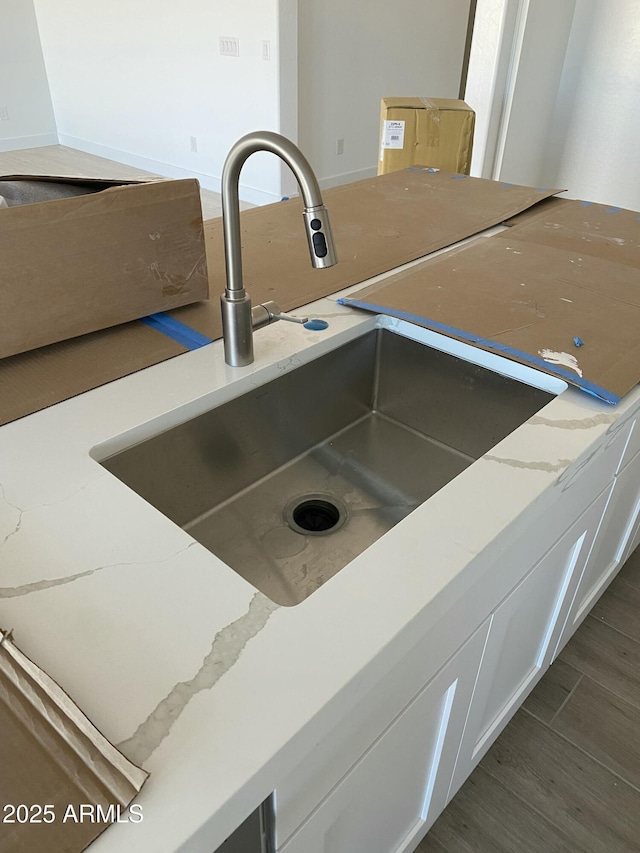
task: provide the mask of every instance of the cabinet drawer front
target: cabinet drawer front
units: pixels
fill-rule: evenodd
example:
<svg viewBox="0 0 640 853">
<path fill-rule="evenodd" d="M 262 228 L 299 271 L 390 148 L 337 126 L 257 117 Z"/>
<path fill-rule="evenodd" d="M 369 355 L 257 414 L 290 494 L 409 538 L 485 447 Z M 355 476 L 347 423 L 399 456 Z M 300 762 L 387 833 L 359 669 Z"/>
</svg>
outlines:
<svg viewBox="0 0 640 853">
<path fill-rule="evenodd" d="M 437 640 L 434 639 L 435 630 L 423 637 L 375 686 L 362 696 L 360 701 L 338 726 L 327 734 L 287 777 L 276 788 L 278 842 L 281 846 L 354 765 L 371 745 L 416 696 L 423 687 L 446 662 L 448 657 L 455 657 L 460 646 L 459 627 L 449 620 L 446 625 L 437 627 Z"/>
<path fill-rule="evenodd" d="M 488 639 L 461 746 L 450 792 L 452 796 L 482 757 L 550 664 L 570 606 L 611 492 L 609 486 L 547 553 L 498 607 L 492 616 Z"/>
<path fill-rule="evenodd" d="M 606 510 L 600 531 L 592 549 L 560 640 L 558 644 L 557 653 L 564 646 L 612 580 L 622 565 L 638 544 L 640 535 L 640 451 L 624 468 L 615 480 L 612 494 Z"/>
<path fill-rule="evenodd" d="M 395 853 L 412 850 L 445 806 L 451 773 L 486 636 L 487 625 L 481 627 L 384 732 L 297 831 L 280 849 L 283 853 Z"/>
<path fill-rule="evenodd" d="M 632 461 L 636 454 L 640 452 L 640 418 L 636 417 L 634 421 L 631 423 L 629 436 L 619 467 L 619 471 L 622 472 L 627 465 Z"/>
</svg>

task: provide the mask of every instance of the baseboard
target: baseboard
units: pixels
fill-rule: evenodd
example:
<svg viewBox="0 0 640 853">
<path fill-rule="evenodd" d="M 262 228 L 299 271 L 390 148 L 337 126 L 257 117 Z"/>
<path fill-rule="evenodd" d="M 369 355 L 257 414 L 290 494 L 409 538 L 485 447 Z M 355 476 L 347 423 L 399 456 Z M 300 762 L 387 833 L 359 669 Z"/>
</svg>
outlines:
<svg viewBox="0 0 640 853">
<path fill-rule="evenodd" d="M 54 133 L 45 133 L 33 135 L 0 139 L 0 152 L 29 149 L 59 144 L 58 134 Z"/>
<path fill-rule="evenodd" d="M 64 134 L 59 134 L 59 144 L 143 170 L 165 177 L 178 179 L 183 178 L 197 178 L 202 188 L 218 193 L 222 190 L 220 177 L 172 165 L 135 154 L 95 143 L 89 141 Z M 240 183 L 239 190 L 240 199 L 255 205 L 266 205 L 281 200 L 279 195 L 251 187 Z"/>
<path fill-rule="evenodd" d="M 377 176 L 377 166 L 367 168 L 361 169 L 324 178 L 320 179 L 319 182 L 321 189 L 327 189 L 332 187 L 350 183 L 361 180 Z"/>
</svg>

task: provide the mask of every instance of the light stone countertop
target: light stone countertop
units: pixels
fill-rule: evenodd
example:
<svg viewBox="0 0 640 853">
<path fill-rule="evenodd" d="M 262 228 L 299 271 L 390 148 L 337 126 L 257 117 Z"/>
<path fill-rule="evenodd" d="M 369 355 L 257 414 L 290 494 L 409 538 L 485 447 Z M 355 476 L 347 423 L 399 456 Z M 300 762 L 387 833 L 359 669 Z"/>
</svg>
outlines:
<svg viewBox="0 0 640 853">
<path fill-rule="evenodd" d="M 61 684 L 108 739 L 152 774 L 136 801 L 143 807 L 143 822 L 111 826 L 90 848 L 97 853 L 210 853 L 302 758 L 408 650 L 425 627 L 444 618 L 457 599 L 491 567 L 482 556 L 491 542 L 513 540 L 522 528 L 521 513 L 534 505 L 541 512 L 572 467 L 603 448 L 640 406 L 638 387 L 613 408 L 570 387 L 301 603 L 291 609 L 274 604 L 105 470 L 94 460 L 190 418 L 348 340 L 381 322 L 375 316 L 337 305 L 333 296 L 300 310 L 329 321 L 329 330 L 314 332 L 280 322 L 255 334 L 256 360 L 249 368 L 227 368 L 219 341 L 94 390 L 0 428 L 0 627 L 14 630 L 16 644 Z"/>
</svg>

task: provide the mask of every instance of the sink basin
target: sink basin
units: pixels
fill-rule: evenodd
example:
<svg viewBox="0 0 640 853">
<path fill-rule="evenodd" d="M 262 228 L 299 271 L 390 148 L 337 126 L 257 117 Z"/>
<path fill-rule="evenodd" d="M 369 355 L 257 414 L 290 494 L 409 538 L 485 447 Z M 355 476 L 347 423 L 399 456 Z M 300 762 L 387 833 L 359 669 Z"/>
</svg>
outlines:
<svg viewBox="0 0 640 853">
<path fill-rule="evenodd" d="M 102 461 L 103 466 L 275 602 L 286 606 L 300 603 L 369 546 L 551 400 L 553 395 L 441 352 L 387 330 L 377 329 L 206 413 Z"/>
</svg>

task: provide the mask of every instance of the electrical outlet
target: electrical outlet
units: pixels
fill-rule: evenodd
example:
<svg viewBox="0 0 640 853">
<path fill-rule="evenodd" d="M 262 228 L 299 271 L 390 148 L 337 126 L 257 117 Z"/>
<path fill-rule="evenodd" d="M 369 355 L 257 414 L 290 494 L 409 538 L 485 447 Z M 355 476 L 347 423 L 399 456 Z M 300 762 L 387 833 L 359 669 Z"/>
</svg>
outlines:
<svg viewBox="0 0 640 853">
<path fill-rule="evenodd" d="M 219 42 L 220 54 L 226 56 L 239 57 L 239 39 L 236 37 L 220 37 Z"/>
<path fill-rule="evenodd" d="M 336 154 L 341 156 L 344 152 L 344 140 L 343 138 L 339 138 L 336 142 Z"/>
<path fill-rule="evenodd" d="M 2 106 L 1 108 L 0 106 L 0 121 L 5 121 L 9 120 L 9 116 L 7 107 L 6 106 Z"/>
<path fill-rule="evenodd" d="M 267 61 L 271 61 L 271 55 L 270 40 L 262 40 L 262 60 Z"/>
<path fill-rule="evenodd" d="M 190 136 L 190 151 L 194 153 L 197 153 L 198 149 L 197 141 L 197 137 L 193 136 Z"/>
</svg>

